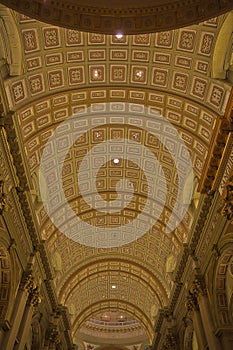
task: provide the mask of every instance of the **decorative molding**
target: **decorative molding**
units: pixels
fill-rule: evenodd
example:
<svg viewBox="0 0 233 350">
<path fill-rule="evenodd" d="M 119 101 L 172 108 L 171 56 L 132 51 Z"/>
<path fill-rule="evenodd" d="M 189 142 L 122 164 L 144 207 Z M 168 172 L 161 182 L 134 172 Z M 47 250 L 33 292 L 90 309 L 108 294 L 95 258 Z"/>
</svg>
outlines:
<svg viewBox="0 0 233 350">
<path fill-rule="evenodd" d="M 198 191 L 202 193 L 208 193 L 210 190 L 215 189 L 216 178 L 218 174 L 218 170 L 224 153 L 224 149 L 227 143 L 228 136 L 232 133 L 233 129 L 233 88 L 232 88 L 227 105 L 226 109 L 225 114 L 218 122 L 217 120 L 214 137 L 210 145 L 208 155 L 204 165 L 202 177 L 199 184 Z"/>
<path fill-rule="evenodd" d="M 17 175 L 19 179 L 19 186 L 15 190 L 20 202 L 21 208 L 28 232 L 29 232 L 32 244 L 35 252 L 39 251 L 42 265 L 46 275 L 45 284 L 48 295 L 51 305 L 54 310 L 59 306 L 54 288 L 52 284 L 53 274 L 48 255 L 43 241 L 39 238 L 34 218 L 30 209 L 30 202 L 27 194 L 28 188 L 28 184 L 24 169 L 23 162 L 17 138 L 13 120 L 14 112 L 9 112 L 4 118 L 4 126 L 6 131 L 10 149 L 16 169 Z M 41 301 L 38 288 L 34 283 L 30 266 L 29 267 L 29 271 L 26 271 L 22 277 L 21 288 L 26 288 L 29 294 L 29 302 L 36 308 Z M 69 333 L 70 325 L 64 332 L 67 342 L 72 349 L 72 341 Z M 65 317 L 65 323 L 68 326 L 67 317 L 64 316 L 64 311 L 61 317 Z"/>
<path fill-rule="evenodd" d="M 188 312 L 192 312 L 194 310 L 199 310 L 198 302 L 197 299 L 196 295 L 190 292 L 189 293 L 186 298 L 185 305 L 186 308 Z"/>
<path fill-rule="evenodd" d="M 16 20 L 15 15 L 10 9 L 1 5 L 0 8 L 0 17 L 1 39 L 1 59 L 3 56 L 9 66 L 9 72 L 10 76 L 18 76 L 23 74 L 23 55 L 22 48 L 20 42 L 20 35 L 18 29 Z"/>
<path fill-rule="evenodd" d="M 224 13 L 233 9 L 233 5 L 231 0 L 217 1 L 219 0 L 213 0 L 210 7 L 209 2 L 204 0 L 171 0 L 167 2 L 160 0 L 151 6 L 151 1 L 146 0 L 142 3 L 140 0 L 130 1 L 111 2 L 111 6 L 108 1 L 102 1 L 100 6 L 97 1 L 92 0 L 87 3 L 81 0 L 75 2 L 71 0 L 51 1 L 46 1 L 34 0 L 30 1 L 26 0 L 17 1 L 13 0 L 2 0 L 1 3 L 25 15 L 39 20 L 46 23 L 50 23 L 58 26 L 96 33 L 115 34 L 120 31 L 127 34 L 149 33 L 168 30 L 185 26 L 200 22 Z"/>
<path fill-rule="evenodd" d="M 233 134 L 232 132 L 229 136 L 229 138 L 227 144 L 227 148 L 225 152 L 224 153 L 223 159 L 221 162 L 221 169 L 218 170 L 221 171 L 222 176 L 219 180 L 219 193 L 222 195 L 227 182 L 233 170 Z"/>
<path fill-rule="evenodd" d="M 165 337 L 165 339 L 163 343 L 162 350 L 173 350 L 177 349 L 178 341 L 178 337 L 176 335 L 174 327 L 173 328 L 169 328 L 167 333 Z"/>
<path fill-rule="evenodd" d="M 227 220 L 233 221 L 233 173 L 229 178 L 225 186 L 225 190 L 224 188 L 222 199 L 224 204 L 223 207 L 221 211 L 221 214 L 227 218 Z"/>
<path fill-rule="evenodd" d="M 203 277 L 200 273 L 196 275 L 195 274 L 195 278 L 190 289 L 190 292 L 196 297 L 198 297 L 200 295 L 206 295 L 207 293 L 205 281 L 204 276 Z"/>
<path fill-rule="evenodd" d="M 41 299 L 39 291 L 39 287 L 34 285 L 32 286 L 34 287 L 29 290 L 29 300 L 28 300 L 30 304 L 31 305 L 35 307 L 36 307 L 41 303 Z"/>
<path fill-rule="evenodd" d="M 57 325 L 55 325 L 52 323 L 50 323 L 49 327 L 46 332 L 46 337 L 45 335 L 46 340 L 48 343 L 48 345 L 56 345 L 60 344 L 60 333 Z"/>
<path fill-rule="evenodd" d="M 0 215 L 3 215 L 3 212 L 7 210 L 8 206 L 7 208 L 6 195 L 4 191 L 4 181 L 2 180 L 0 180 Z"/>
<path fill-rule="evenodd" d="M 195 257 L 195 251 L 205 224 L 208 219 L 208 214 L 213 203 L 215 193 L 216 192 L 212 191 L 205 197 L 199 213 L 197 223 L 193 228 L 193 232 L 192 239 L 189 245 L 184 245 L 183 255 L 177 265 L 176 269 L 174 273 L 174 279 L 177 283 L 174 291 L 172 295 L 171 300 L 167 308 L 159 311 L 155 325 L 156 334 L 153 345 L 153 350 L 155 350 L 160 342 L 162 331 L 163 326 L 163 322 L 166 317 L 167 313 L 173 313 L 179 297 L 183 289 L 184 285 L 181 283 L 186 264 L 190 255 Z M 196 290 L 192 290 L 194 291 L 190 291 L 186 300 L 186 306 L 190 312 L 194 307 L 197 307 L 197 294 L 195 296 Z M 194 285 L 196 289 L 199 285 L 200 277 L 196 268 L 197 273 Z"/>
</svg>

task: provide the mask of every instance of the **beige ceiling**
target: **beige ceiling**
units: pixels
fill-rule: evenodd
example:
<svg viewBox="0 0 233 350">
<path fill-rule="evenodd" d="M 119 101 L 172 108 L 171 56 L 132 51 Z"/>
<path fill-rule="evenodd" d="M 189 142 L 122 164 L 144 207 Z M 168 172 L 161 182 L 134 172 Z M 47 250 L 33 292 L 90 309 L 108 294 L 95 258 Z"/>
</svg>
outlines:
<svg viewBox="0 0 233 350">
<path fill-rule="evenodd" d="M 85 155 L 98 143 L 119 137 L 133 141 L 145 146 L 158 157 L 165 175 L 166 185 L 156 183 L 157 195 L 166 188 L 168 193 L 163 210 L 159 218 L 145 235 L 130 243 L 117 247 L 107 248 L 84 245 L 70 239 L 60 232 L 49 218 L 42 204 L 38 184 L 39 168 L 43 150 L 47 141 L 57 126 L 71 115 L 78 114 L 97 103 L 114 102 L 125 102 L 147 106 L 149 110 L 162 115 L 177 129 L 189 152 L 196 179 L 201 179 L 210 147 L 218 126 L 219 119 L 224 112 L 231 87 L 227 82 L 211 79 L 212 69 L 212 57 L 215 52 L 215 44 L 226 15 L 190 27 L 153 34 L 125 35 L 119 39 L 113 35 L 86 33 L 45 24 L 19 14 L 14 14 L 16 29 L 15 36 L 19 35 L 22 45 L 17 47 L 17 56 L 22 58 L 22 74 L 12 77 L 4 82 L 10 108 L 17 113 L 16 125 L 28 179 L 34 201 L 42 239 L 46 240 L 48 249 L 51 255 L 55 273 L 54 285 L 60 302 L 72 309 L 72 332 L 74 337 L 93 315 L 114 310 L 125 312 L 140 323 L 151 342 L 153 337 L 153 326 L 156 310 L 167 305 L 173 286 L 171 275 L 166 266 L 169 259 L 177 260 L 184 243 L 188 241 L 194 213 L 194 205 L 192 204 L 178 227 L 170 234 L 165 233 L 166 224 L 171 216 L 178 189 L 177 180 L 177 170 L 168 151 L 151 134 L 141 127 L 112 122 L 95 126 L 79 138 L 67 154 L 63 168 L 62 184 L 66 199 L 78 217 L 92 225 L 110 228 L 119 227 L 136 218 L 144 207 L 148 191 L 147 182 L 143 172 L 135 163 L 120 159 L 119 165 L 110 160 L 100 168 L 96 180 L 97 189 L 103 200 L 115 200 L 117 182 L 126 177 L 133 183 L 134 195 L 128 208 L 111 215 L 100 213 L 88 205 L 82 198 L 77 181 L 77 170 Z M 49 189 L 54 196 L 54 214 L 60 215 L 59 188 L 55 179 L 51 179 Z M 61 131 L 57 140 L 61 147 L 67 147 L 65 140 L 67 130 Z M 136 156 L 143 161 L 143 153 Z M 100 149 L 99 155 L 104 155 L 104 151 Z M 92 180 L 86 174 L 87 182 Z"/>
</svg>

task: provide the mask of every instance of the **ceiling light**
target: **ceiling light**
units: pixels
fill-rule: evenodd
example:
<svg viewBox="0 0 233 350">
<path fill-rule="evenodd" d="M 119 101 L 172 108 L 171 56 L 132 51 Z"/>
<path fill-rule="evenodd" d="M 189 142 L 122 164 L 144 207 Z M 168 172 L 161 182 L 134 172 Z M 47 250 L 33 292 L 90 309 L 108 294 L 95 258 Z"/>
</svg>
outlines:
<svg viewBox="0 0 233 350">
<path fill-rule="evenodd" d="M 118 164 L 119 163 L 119 159 L 118 158 L 114 158 L 113 160 L 114 164 Z"/>
<path fill-rule="evenodd" d="M 136 74 L 137 77 L 140 78 L 141 78 L 143 73 L 141 72 L 143 71 L 138 71 Z"/>
<path fill-rule="evenodd" d="M 119 39 L 121 39 L 123 36 L 123 34 L 119 32 L 119 33 L 116 34 L 116 38 Z"/>
<path fill-rule="evenodd" d="M 98 70 L 95 70 L 94 73 L 94 77 L 96 77 L 96 79 L 99 75 L 99 74 Z"/>
<path fill-rule="evenodd" d="M 117 288 L 116 285 L 112 285 L 111 287 L 112 289 L 116 289 Z"/>
</svg>

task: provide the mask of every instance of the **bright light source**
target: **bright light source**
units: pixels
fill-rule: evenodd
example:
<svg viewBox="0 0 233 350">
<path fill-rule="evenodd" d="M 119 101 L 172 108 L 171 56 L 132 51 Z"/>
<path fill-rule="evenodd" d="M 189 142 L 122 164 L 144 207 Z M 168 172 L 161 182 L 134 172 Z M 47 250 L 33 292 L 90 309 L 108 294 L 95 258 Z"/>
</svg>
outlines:
<svg viewBox="0 0 233 350">
<path fill-rule="evenodd" d="M 99 75 L 99 74 L 98 70 L 95 70 L 94 73 L 94 77 L 96 77 L 96 79 Z"/>
<path fill-rule="evenodd" d="M 119 33 L 116 34 L 116 38 L 119 39 L 121 39 L 123 36 L 123 34 L 119 32 Z"/>
<path fill-rule="evenodd" d="M 116 159 L 113 159 L 114 164 L 118 164 L 119 163 L 119 159 L 118 158 L 114 158 Z"/>
<path fill-rule="evenodd" d="M 143 73 L 141 72 L 143 71 L 138 71 L 136 74 L 137 77 L 140 78 L 141 78 Z"/>
<path fill-rule="evenodd" d="M 111 287 L 112 289 L 116 289 L 117 288 L 116 285 L 112 285 Z"/>
</svg>

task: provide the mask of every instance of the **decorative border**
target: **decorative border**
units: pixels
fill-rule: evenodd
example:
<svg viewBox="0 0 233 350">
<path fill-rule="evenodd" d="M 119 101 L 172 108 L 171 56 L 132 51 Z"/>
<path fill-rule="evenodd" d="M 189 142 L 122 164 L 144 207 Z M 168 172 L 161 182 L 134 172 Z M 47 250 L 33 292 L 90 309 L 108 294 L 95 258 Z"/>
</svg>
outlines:
<svg viewBox="0 0 233 350">
<path fill-rule="evenodd" d="M 134 2 L 134 6 L 130 7 L 114 7 L 108 8 L 108 0 L 105 7 L 91 6 L 82 6 L 79 1 L 76 3 L 71 0 L 60 0 L 62 1 L 49 0 L 41 2 L 41 0 L 24 0 L 18 1 L 10 0 L 1 0 L 1 3 L 23 14 L 41 21 L 68 28 L 97 33 L 114 34 L 120 31 L 125 34 L 148 33 L 173 29 L 201 22 L 224 13 L 233 9 L 233 4 L 231 0 L 220 1 L 218 0 L 213 0 L 210 7 L 208 0 L 170 0 L 167 4 L 160 0 L 154 7 L 145 4 L 142 8 L 139 1 Z"/>
</svg>

